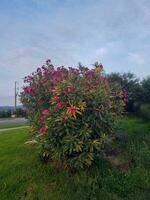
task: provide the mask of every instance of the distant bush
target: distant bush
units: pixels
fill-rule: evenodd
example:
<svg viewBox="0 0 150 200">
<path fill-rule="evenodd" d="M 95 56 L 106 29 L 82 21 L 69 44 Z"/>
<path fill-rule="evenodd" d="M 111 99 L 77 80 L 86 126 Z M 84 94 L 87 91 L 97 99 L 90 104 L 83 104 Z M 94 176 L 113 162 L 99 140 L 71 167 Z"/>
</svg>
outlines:
<svg viewBox="0 0 150 200">
<path fill-rule="evenodd" d="M 26 117 L 26 115 L 27 115 L 25 110 L 21 108 L 17 108 L 15 112 L 14 113 L 16 117 Z"/>
<path fill-rule="evenodd" d="M 116 73 L 110 73 L 112 74 L 108 74 L 107 77 L 111 84 L 115 84 L 117 82 L 121 87 L 125 89 L 127 97 L 128 100 L 126 104 L 125 109 L 128 112 L 135 112 L 135 109 L 134 105 L 138 102 L 142 100 L 141 93 L 142 95 L 142 88 L 139 79 L 137 79 L 135 75 L 131 73 L 122 73 L 124 74 Z"/>
<path fill-rule="evenodd" d="M 96 156 L 104 153 L 105 148 L 112 138 L 114 131 L 115 119 L 121 115 L 123 109 L 125 98 L 124 100 L 125 91 L 120 89 L 118 84 L 111 86 L 104 75 L 103 66 L 100 64 L 96 63 L 93 69 L 81 66 L 78 68 L 69 68 L 61 67 L 55 68 L 50 61 L 47 61 L 47 65 L 37 69 L 37 71 L 30 76 L 26 77 L 25 80 L 26 85 L 21 95 L 22 104 L 27 108 L 32 127 L 32 131 L 35 135 L 42 136 L 38 138 L 44 152 L 43 155 L 50 156 L 53 162 L 58 166 L 71 169 L 78 169 L 90 166 L 95 159 Z"/>
<path fill-rule="evenodd" d="M 141 117 L 147 120 L 150 120 L 150 104 L 142 104 L 140 107 L 140 109 L 139 113 Z"/>
<path fill-rule="evenodd" d="M 10 118 L 11 116 L 11 110 L 4 110 L 0 111 L 0 118 Z"/>
<path fill-rule="evenodd" d="M 124 74 L 116 73 L 110 73 L 112 74 L 108 74 L 107 77 L 111 84 L 115 84 L 116 82 L 121 85 L 120 86 L 126 90 L 127 100 L 128 98 L 127 104 L 126 102 L 125 110 L 130 113 L 137 115 L 139 115 L 145 119 L 149 119 L 149 106 L 145 105 L 150 103 L 150 76 L 149 76 L 141 81 L 138 79 L 137 79 L 135 75 L 131 73 L 122 73 Z"/>
<path fill-rule="evenodd" d="M 142 102 L 145 103 L 150 103 L 150 76 L 148 76 L 148 77 L 144 79 L 141 83 L 142 87 L 142 93 L 141 94 L 142 98 Z"/>
</svg>

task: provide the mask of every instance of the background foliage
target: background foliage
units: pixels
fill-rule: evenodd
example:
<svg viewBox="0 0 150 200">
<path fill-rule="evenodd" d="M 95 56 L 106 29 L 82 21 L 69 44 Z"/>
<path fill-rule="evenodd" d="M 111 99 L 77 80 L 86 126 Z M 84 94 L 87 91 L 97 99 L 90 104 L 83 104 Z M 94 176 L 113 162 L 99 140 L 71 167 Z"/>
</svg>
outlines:
<svg viewBox="0 0 150 200">
<path fill-rule="evenodd" d="M 117 82 L 119 84 L 126 90 L 127 98 L 128 100 L 125 109 L 127 112 L 135 114 L 140 116 L 148 120 L 150 119 L 150 112 L 149 108 L 150 104 L 150 76 L 149 76 L 141 81 L 138 79 L 137 79 L 135 75 L 131 73 L 122 73 L 124 74 L 116 73 L 112 73 L 107 75 L 108 80 L 113 84 Z"/>
</svg>

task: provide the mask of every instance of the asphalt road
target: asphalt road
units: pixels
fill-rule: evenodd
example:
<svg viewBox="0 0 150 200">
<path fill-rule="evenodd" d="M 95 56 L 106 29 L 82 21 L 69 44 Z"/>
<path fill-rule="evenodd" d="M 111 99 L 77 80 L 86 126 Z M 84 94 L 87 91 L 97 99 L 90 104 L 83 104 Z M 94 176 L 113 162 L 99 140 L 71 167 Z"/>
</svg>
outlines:
<svg viewBox="0 0 150 200">
<path fill-rule="evenodd" d="M 8 119 L 0 119 L 0 125 L 3 125 L 12 124 L 10 125 L 15 124 L 13 125 L 17 124 L 18 125 L 25 124 L 29 121 L 27 119 L 23 118 L 12 118 Z"/>
</svg>

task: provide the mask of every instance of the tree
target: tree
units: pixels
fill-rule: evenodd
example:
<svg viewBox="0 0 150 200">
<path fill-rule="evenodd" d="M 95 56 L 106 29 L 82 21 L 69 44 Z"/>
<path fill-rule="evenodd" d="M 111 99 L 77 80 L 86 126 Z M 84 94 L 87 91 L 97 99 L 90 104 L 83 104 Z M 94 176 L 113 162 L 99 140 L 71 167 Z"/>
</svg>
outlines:
<svg viewBox="0 0 150 200">
<path fill-rule="evenodd" d="M 142 101 L 145 103 L 150 103 L 150 76 L 149 76 L 143 80 L 141 84 L 142 86 Z"/>
<path fill-rule="evenodd" d="M 126 105 L 126 111 L 131 112 L 135 111 L 134 106 L 135 103 L 143 101 L 142 100 L 142 95 L 141 97 L 142 89 L 140 82 L 133 73 L 122 73 L 124 74 L 116 73 L 112 73 L 108 75 L 107 76 L 109 80 L 112 84 L 116 83 L 116 82 L 120 84 L 122 88 L 124 88 L 126 91 L 128 101 Z"/>
</svg>

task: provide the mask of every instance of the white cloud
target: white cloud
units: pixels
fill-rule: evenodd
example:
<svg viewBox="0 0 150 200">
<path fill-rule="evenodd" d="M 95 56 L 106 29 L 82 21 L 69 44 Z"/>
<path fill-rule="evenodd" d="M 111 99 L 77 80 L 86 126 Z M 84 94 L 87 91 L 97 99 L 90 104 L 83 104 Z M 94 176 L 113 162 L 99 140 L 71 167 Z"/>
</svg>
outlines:
<svg viewBox="0 0 150 200">
<path fill-rule="evenodd" d="M 104 47 L 103 47 L 96 49 L 95 54 L 96 58 L 100 58 L 100 59 L 104 57 L 108 52 L 108 49 Z"/>
<path fill-rule="evenodd" d="M 88 66 L 96 61 L 102 62 L 106 67 L 106 71 L 133 71 L 139 76 L 144 76 L 150 73 L 150 58 L 148 54 L 150 51 L 150 25 L 149 21 L 150 17 L 150 0 L 110 0 L 103 0 L 99 1 L 95 0 L 87 0 L 79 1 L 67 0 L 63 1 L 55 0 L 50 1 L 48 0 L 42 1 L 38 0 L 26 1 L 13 0 L 9 3 L 5 4 L 6 7 L 1 9 L 2 4 L 0 4 L 0 42 L 1 46 L 0 53 L 0 98 L 8 93 L 11 95 L 13 91 L 13 87 L 14 80 L 19 80 L 26 75 L 32 72 L 37 67 L 42 64 L 49 57 L 56 65 L 76 65 L 79 61 Z"/>
<path fill-rule="evenodd" d="M 138 53 L 129 53 L 128 55 L 130 60 L 134 63 L 139 65 L 143 65 L 145 62 L 144 56 Z"/>
</svg>

